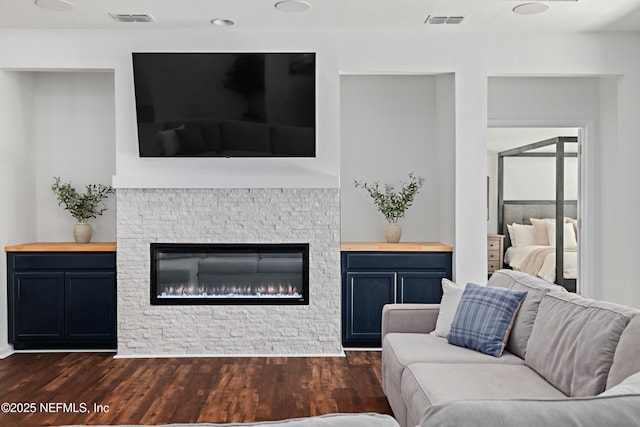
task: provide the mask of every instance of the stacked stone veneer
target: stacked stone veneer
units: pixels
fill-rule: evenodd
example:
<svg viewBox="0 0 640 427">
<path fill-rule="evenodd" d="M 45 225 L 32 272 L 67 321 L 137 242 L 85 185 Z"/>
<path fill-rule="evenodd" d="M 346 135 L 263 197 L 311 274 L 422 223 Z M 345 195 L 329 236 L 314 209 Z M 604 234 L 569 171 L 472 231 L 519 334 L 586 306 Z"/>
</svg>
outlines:
<svg viewBox="0 0 640 427">
<path fill-rule="evenodd" d="M 340 327 L 340 306 L 339 189 L 117 189 L 118 351 L 119 356 L 166 355 L 190 355 L 337 354 L 341 352 Z M 268 306 L 208 305 L 150 306 L 150 246 L 151 242 L 166 243 L 309 243 L 309 306 Z"/>
</svg>

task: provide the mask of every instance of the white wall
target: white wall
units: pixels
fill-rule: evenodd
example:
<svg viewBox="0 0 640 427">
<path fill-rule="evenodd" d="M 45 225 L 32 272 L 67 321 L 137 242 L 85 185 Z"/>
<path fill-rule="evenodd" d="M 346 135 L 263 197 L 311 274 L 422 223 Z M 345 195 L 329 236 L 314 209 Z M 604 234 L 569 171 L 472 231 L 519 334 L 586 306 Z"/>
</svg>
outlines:
<svg viewBox="0 0 640 427">
<path fill-rule="evenodd" d="M 37 237 L 38 241 L 71 241 L 75 221 L 69 212 L 60 207 L 54 193 L 50 189 L 54 177 L 59 176 L 63 182 L 70 182 L 81 192 L 87 184 L 110 184 L 115 171 L 115 116 L 113 77 L 113 72 L 34 72 L 35 116 L 36 215 Z M 108 210 L 90 222 L 93 227 L 92 241 L 116 241 L 115 197 L 111 196 L 104 202 Z"/>
<path fill-rule="evenodd" d="M 22 73 L 0 71 L 0 127 L 3 131 L 0 141 L 0 198 L 0 247 L 31 241 L 36 238 L 35 161 L 33 114 L 34 105 L 33 76 Z M 0 357 L 6 355 L 11 349 L 8 343 L 7 314 L 7 299 L 6 286 L 0 286 Z M 7 275 L 5 254 L 0 257 L 0 283 L 5 284 Z"/>
<path fill-rule="evenodd" d="M 640 230 L 626 226 L 623 220 L 640 214 L 640 195 L 623 190 L 625 183 L 640 182 L 640 170 L 637 166 L 639 151 L 640 129 L 637 125 L 637 113 L 640 109 L 640 58 L 628 53 L 636 51 L 640 41 L 639 34 L 560 34 L 534 35 L 413 33 L 357 33 L 214 31 L 186 31 L 134 30 L 112 31 L 29 31 L 5 30 L 0 32 L 0 67 L 36 69 L 113 69 L 115 78 L 116 136 L 116 176 L 122 176 L 122 185 L 150 182 L 148 174 L 180 176 L 178 184 L 194 186 L 292 186 L 336 186 L 340 172 L 340 73 L 381 74 L 455 74 L 455 165 L 447 165 L 455 174 L 455 274 L 458 281 L 486 280 L 486 130 L 489 118 L 503 115 L 494 109 L 489 115 L 487 81 L 490 76 L 624 76 L 611 83 L 598 85 L 600 100 L 596 114 L 607 118 L 589 132 L 596 138 L 606 137 L 606 147 L 589 147 L 587 164 L 598 168 L 598 179 L 590 184 L 588 201 L 604 196 L 617 201 L 616 208 L 589 206 L 594 240 L 590 247 L 608 248 L 590 262 L 594 269 L 592 295 L 640 306 L 640 287 L 632 285 L 637 274 L 633 262 L 634 242 L 640 238 Z M 318 52 L 318 158 L 307 161 L 235 161 L 195 159 L 170 164 L 164 159 L 139 159 L 137 152 L 130 52 L 144 50 L 174 51 L 293 50 Z M 557 117 L 558 111 L 552 106 L 531 119 Z M 581 110 L 582 96 L 565 100 L 577 110 Z M 597 215 L 597 209 L 607 210 L 607 217 L 618 221 L 606 221 Z M 547 93 L 553 93 L 558 87 L 551 82 Z M 519 106 L 516 102 L 508 107 L 517 110 Z M 580 113 L 567 118 L 579 119 Z"/>
<path fill-rule="evenodd" d="M 402 182 L 409 182 L 408 174 L 412 172 L 425 180 L 422 188 L 415 198 L 414 203 L 399 222 L 402 227 L 402 241 L 438 241 L 440 226 L 438 219 L 440 177 L 437 170 L 438 158 L 434 154 L 437 148 L 436 131 L 437 127 L 436 76 L 404 75 L 342 75 L 341 80 L 341 147 L 341 240 L 346 241 L 383 241 L 386 219 L 376 208 L 371 197 L 365 190 L 354 186 L 354 180 L 370 183 L 391 184 L 398 190 Z"/>
</svg>

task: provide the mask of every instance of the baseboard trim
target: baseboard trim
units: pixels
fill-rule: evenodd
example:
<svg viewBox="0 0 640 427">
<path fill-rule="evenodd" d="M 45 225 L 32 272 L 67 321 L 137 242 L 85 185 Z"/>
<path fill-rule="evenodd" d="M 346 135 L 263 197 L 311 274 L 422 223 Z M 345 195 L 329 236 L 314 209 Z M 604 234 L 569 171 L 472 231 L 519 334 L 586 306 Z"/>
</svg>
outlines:
<svg viewBox="0 0 640 427">
<path fill-rule="evenodd" d="M 53 353 L 116 353 L 116 350 L 110 349 L 26 349 L 24 350 L 15 350 L 11 353 L 18 354 L 30 354 Z"/>
<path fill-rule="evenodd" d="M 117 354 L 113 357 L 116 359 L 125 359 L 132 358 L 130 359 L 143 358 L 223 358 L 227 357 L 244 358 L 258 357 L 262 358 L 285 357 L 289 358 L 300 357 L 346 357 L 344 351 L 337 353 L 305 354 L 251 354 L 243 353 L 221 354 L 130 354 L 132 355 Z"/>
</svg>

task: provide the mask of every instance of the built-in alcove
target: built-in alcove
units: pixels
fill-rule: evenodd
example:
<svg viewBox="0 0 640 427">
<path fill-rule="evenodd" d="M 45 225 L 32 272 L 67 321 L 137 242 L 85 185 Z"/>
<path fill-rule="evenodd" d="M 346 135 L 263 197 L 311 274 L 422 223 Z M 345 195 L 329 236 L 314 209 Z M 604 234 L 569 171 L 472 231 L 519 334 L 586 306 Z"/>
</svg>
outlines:
<svg viewBox="0 0 640 427">
<path fill-rule="evenodd" d="M 403 229 L 402 241 L 437 241 L 454 244 L 455 170 L 455 76 L 451 74 L 386 74 L 382 75 L 344 74 L 340 78 L 341 176 L 341 240 L 346 241 L 379 241 L 384 239 L 385 219 L 376 209 L 370 197 L 365 191 L 354 187 L 354 179 L 370 182 L 375 181 L 397 185 L 402 181 L 407 182 L 410 171 L 425 178 L 424 186 L 400 223 Z"/>
<path fill-rule="evenodd" d="M 32 209 L 34 217 L 30 219 L 28 214 L 18 216 L 29 222 L 30 235 L 20 236 L 12 243 L 27 241 L 69 241 L 73 239 L 72 230 L 75 220 L 60 207 L 51 189 L 53 177 L 58 176 L 65 182 L 71 181 L 80 191 L 85 185 L 96 183 L 110 184 L 115 171 L 115 96 L 113 71 L 97 71 L 75 70 L 65 71 L 49 70 L 3 71 L 3 77 L 11 87 L 8 96 L 15 108 L 10 127 L 15 129 L 10 139 L 15 146 L 11 151 L 11 156 L 23 166 L 11 177 L 12 181 L 24 183 L 24 187 L 19 196 L 19 200 L 10 200 L 16 210 L 25 205 L 23 201 L 29 198 L 37 209 Z M 106 201 L 108 209 L 99 219 L 92 221 L 94 228 L 93 241 L 115 241 L 115 197 Z"/>
</svg>

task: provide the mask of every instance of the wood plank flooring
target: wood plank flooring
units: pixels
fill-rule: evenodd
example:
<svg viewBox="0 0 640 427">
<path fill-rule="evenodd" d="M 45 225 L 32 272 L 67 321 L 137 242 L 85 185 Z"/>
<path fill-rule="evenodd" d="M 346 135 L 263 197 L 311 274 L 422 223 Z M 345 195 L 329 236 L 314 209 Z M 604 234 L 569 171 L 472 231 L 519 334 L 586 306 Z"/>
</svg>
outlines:
<svg viewBox="0 0 640 427">
<path fill-rule="evenodd" d="M 380 385 L 380 351 L 348 351 L 344 357 L 194 358 L 137 359 L 114 359 L 111 353 L 63 353 L 15 354 L 0 361 L 0 403 L 7 402 L 14 413 L 5 413 L 7 404 L 0 413 L 0 426 L 40 426 L 72 424 L 154 424 L 200 422 L 241 422 L 284 419 L 338 412 L 374 412 L 392 414 Z"/>
</svg>

